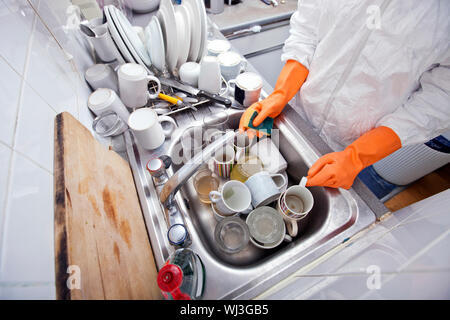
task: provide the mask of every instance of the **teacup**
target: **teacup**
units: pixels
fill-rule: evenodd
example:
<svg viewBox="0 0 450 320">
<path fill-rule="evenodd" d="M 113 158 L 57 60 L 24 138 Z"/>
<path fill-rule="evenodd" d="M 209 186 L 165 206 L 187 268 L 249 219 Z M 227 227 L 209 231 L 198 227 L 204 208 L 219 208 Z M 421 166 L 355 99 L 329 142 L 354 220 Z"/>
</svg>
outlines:
<svg viewBox="0 0 450 320">
<path fill-rule="evenodd" d="M 231 51 L 230 51 L 219 54 L 217 58 L 219 62 L 222 75 L 227 81 L 234 79 L 241 73 L 241 71 L 245 70 L 246 64 L 246 60 L 242 59 L 238 53 Z"/>
<path fill-rule="evenodd" d="M 277 203 L 277 209 L 279 213 L 283 216 L 283 218 L 288 225 L 288 229 L 289 233 L 292 237 L 296 236 L 298 232 L 298 227 L 297 223 L 301 220 L 305 218 L 312 208 L 314 203 L 314 199 L 311 192 L 305 187 L 308 178 L 304 177 L 301 180 L 299 185 L 291 186 L 283 193 L 280 196 Z"/>
<path fill-rule="evenodd" d="M 287 183 L 286 178 L 281 174 L 271 174 L 265 171 L 263 171 L 253 175 L 246 180 L 245 184 L 249 189 L 251 193 L 252 197 L 252 203 L 253 207 L 257 208 L 261 206 L 264 206 L 272 202 L 277 200 L 282 192 Z"/>
<path fill-rule="evenodd" d="M 235 159 L 235 152 L 232 146 L 228 145 L 224 146 L 215 152 L 213 159 L 213 171 L 219 176 L 223 178 L 229 178 L 234 165 Z"/>
<path fill-rule="evenodd" d="M 239 181 L 231 180 L 224 184 L 220 191 L 212 191 L 209 193 L 209 197 L 212 203 L 214 203 L 216 209 L 223 215 L 230 215 L 239 212 L 247 212 L 251 206 L 251 194 L 249 190 L 245 184 Z"/>
</svg>

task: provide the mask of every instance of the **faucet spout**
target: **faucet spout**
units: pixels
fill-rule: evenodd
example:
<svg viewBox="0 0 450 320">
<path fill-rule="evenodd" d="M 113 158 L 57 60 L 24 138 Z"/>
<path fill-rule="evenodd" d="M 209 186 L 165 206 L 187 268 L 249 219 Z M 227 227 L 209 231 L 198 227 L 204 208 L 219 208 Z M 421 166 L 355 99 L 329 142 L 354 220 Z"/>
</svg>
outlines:
<svg viewBox="0 0 450 320">
<path fill-rule="evenodd" d="M 226 133 L 209 145 L 199 153 L 192 158 L 181 168 L 173 175 L 169 179 L 165 184 L 161 192 L 160 196 L 160 200 L 163 205 L 167 208 L 173 206 L 174 197 L 175 195 L 185 182 L 207 161 L 213 156 L 215 152 L 234 139 L 236 133 L 232 130 L 226 132 Z"/>
</svg>

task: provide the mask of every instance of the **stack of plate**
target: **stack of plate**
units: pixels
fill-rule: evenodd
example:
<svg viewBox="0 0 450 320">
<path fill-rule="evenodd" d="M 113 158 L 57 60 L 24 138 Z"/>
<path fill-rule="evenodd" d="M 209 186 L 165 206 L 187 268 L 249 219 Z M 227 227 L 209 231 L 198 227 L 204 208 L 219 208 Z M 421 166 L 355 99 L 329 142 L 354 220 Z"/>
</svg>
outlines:
<svg viewBox="0 0 450 320">
<path fill-rule="evenodd" d="M 172 0 L 161 0 L 159 10 L 145 29 L 145 44 L 139 37 L 128 20 L 120 10 L 111 5 L 104 6 L 104 13 L 111 36 L 120 54 L 118 61 L 131 62 L 141 64 L 149 71 L 152 64 L 158 71 L 176 74 L 179 67 L 187 61 L 199 62 L 206 53 L 207 37 L 207 26 L 206 9 L 202 0 L 183 0 L 182 5 L 173 5 Z"/>
<path fill-rule="evenodd" d="M 146 68 L 148 72 L 151 65 L 151 60 L 146 47 L 124 14 L 118 9 L 112 5 L 104 6 L 104 14 L 106 18 L 108 29 L 121 57 L 117 57 L 118 61 L 122 61 L 136 63 L 140 64 Z"/>
</svg>

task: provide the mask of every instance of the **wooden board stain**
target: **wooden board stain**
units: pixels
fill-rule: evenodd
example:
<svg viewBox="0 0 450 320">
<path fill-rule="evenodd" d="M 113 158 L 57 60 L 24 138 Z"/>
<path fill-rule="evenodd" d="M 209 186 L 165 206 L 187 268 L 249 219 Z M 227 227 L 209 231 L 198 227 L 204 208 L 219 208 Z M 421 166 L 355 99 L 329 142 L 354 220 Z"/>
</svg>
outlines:
<svg viewBox="0 0 450 320">
<path fill-rule="evenodd" d="M 116 228 L 119 226 L 118 216 L 117 213 L 115 199 L 108 187 L 104 187 L 102 194 L 104 210 L 108 218 L 109 218 Z"/>
<path fill-rule="evenodd" d="M 114 242 L 114 254 L 120 265 L 120 250 L 116 242 Z"/>
<path fill-rule="evenodd" d="M 95 198 L 92 194 L 89 194 L 88 197 L 88 199 L 91 204 L 94 211 L 97 216 L 101 216 L 101 213 L 99 209 L 98 205 Z"/>
</svg>

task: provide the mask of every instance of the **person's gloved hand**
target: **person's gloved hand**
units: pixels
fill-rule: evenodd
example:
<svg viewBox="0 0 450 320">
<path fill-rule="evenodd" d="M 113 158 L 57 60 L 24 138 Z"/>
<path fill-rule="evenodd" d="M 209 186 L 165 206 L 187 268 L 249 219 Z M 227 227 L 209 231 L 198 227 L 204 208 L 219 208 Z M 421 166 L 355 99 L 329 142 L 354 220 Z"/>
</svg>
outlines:
<svg viewBox="0 0 450 320">
<path fill-rule="evenodd" d="M 318 159 L 311 167 L 308 172 L 307 186 L 325 186 L 329 187 L 349 189 L 352 185 L 359 172 L 368 166 L 380 160 L 401 148 L 401 141 L 397 134 L 391 129 L 387 127 L 381 126 L 366 133 L 356 140 L 341 152 L 335 152 L 327 154 Z"/>
<path fill-rule="evenodd" d="M 254 111 L 258 111 L 258 114 L 253 121 L 253 126 L 257 127 L 268 117 L 275 118 L 280 114 L 285 106 L 294 96 L 302 86 L 309 72 L 302 64 L 294 60 L 288 60 L 281 71 L 276 83 L 274 91 L 265 99 L 253 104 L 244 112 L 239 125 L 240 132 L 248 131 L 249 137 L 255 134 L 260 135 L 257 131 L 248 127 L 244 120 L 250 118 Z"/>
</svg>

